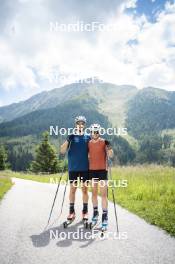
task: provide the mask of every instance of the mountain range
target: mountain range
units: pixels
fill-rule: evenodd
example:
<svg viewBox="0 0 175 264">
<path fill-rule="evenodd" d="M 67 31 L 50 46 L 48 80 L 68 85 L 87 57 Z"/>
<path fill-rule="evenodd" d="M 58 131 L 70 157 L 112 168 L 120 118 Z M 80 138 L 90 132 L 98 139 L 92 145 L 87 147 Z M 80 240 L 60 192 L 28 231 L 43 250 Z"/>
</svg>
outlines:
<svg viewBox="0 0 175 264">
<path fill-rule="evenodd" d="M 98 107 L 100 112 L 108 116 L 112 123 L 119 125 L 123 122 L 125 114 L 125 105 L 131 97 L 137 93 L 137 88 L 133 86 L 125 85 L 120 86 L 108 83 L 95 82 L 91 84 L 85 83 L 76 83 L 64 86 L 60 88 L 56 88 L 50 91 L 45 91 L 40 93 L 33 96 L 27 100 L 18 103 L 14 103 L 10 105 L 6 106 L 0 107 L 0 122 L 10 121 L 14 119 L 25 115 L 34 111 L 52 108 L 65 103 L 70 100 L 81 100 L 85 99 L 89 101 L 89 106 L 95 102 Z"/>
<path fill-rule="evenodd" d="M 26 170 L 35 155 L 35 149 L 40 140 L 42 132 L 49 129 L 50 126 L 66 127 L 73 127 L 75 115 L 85 115 L 88 121 L 87 126 L 93 123 L 99 123 L 104 127 L 126 127 L 128 131 L 128 136 L 122 137 L 110 137 L 117 160 L 120 164 L 126 164 L 133 161 L 138 149 L 139 142 L 145 136 L 152 138 L 154 135 L 170 133 L 175 137 L 175 92 L 166 91 L 161 89 L 150 87 L 144 88 L 140 90 L 134 86 L 128 85 L 118 85 L 107 83 L 96 82 L 94 83 L 75 83 L 59 88 L 37 94 L 26 100 L 6 106 L 0 107 L 0 143 L 5 144 L 8 150 L 9 156 L 9 161 L 13 170 Z M 63 139 L 51 136 L 50 140 L 55 146 L 57 150 Z"/>
<path fill-rule="evenodd" d="M 94 83 L 75 83 L 51 90 L 42 92 L 33 96 L 27 100 L 6 106 L 0 107 L 0 136 L 12 136 L 16 135 L 19 136 L 31 134 L 36 134 L 47 128 L 48 124 L 70 126 L 67 121 L 73 123 L 73 119 L 75 115 L 84 113 L 89 116 L 89 121 L 98 121 L 107 124 L 106 117 L 113 126 L 119 127 L 123 126 L 127 127 L 129 134 L 138 139 L 142 133 L 160 132 L 165 129 L 175 129 L 175 92 L 166 91 L 158 88 L 149 87 L 139 90 L 134 86 L 128 85 L 117 85 L 109 83 L 102 83 L 97 81 Z M 90 117 L 94 116 L 98 119 L 96 120 Z M 105 121 L 102 122 L 102 116 Z M 101 119 L 98 118 L 101 114 Z"/>
</svg>

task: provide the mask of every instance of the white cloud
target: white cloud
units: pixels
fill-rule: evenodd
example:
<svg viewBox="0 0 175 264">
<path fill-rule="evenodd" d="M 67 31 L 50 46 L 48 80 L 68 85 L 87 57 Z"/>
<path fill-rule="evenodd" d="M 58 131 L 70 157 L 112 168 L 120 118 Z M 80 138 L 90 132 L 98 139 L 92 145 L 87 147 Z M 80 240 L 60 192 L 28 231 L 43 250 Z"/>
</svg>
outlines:
<svg viewBox="0 0 175 264">
<path fill-rule="evenodd" d="M 175 50 L 175 30 L 174 26 L 175 22 L 175 5 L 168 4 L 163 12 L 159 14 L 159 16 L 156 23 L 152 24 L 147 22 L 139 34 L 138 39 L 139 44 L 136 50 L 136 59 L 138 66 L 140 69 L 140 80 L 143 86 L 154 86 L 162 88 L 171 90 L 175 90 L 174 84 L 175 80 L 174 70 Z"/>
<path fill-rule="evenodd" d="M 18 11 L 7 24 L 0 40 L 0 83 L 4 90 L 14 89 L 18 86 L 22 87 L 21 94 L 22 99 L 22 94 L 26 97 L 44 89 L 50 89 L 74 80 L 80 78 L 80 79 L 92 76 L 99 76 L 102 80 L 113 82 L 117 84 L 131 84 L 139 87 L 150 86 L 154 86 L 175 91 L 174 85 L 175 81 L 174 73 L 175 61 L 175 3 L 174 5 L 167 2 L 165 9 L 157 15 L 157 21 L 151 24 L 144 15 L 140 17 L 135 15 L 125 13 L 123 9 L 130 8 L 134 8 L 138 2 L 134 0 L 119 1 L 119 5 L 114 8 L 109 12 L 110 16 L 106 13 L 105 24 L 116 24 L 116 31 L 98 32 L 94 33 L 90 32 L 49 32 L 49 22 L 57 18 L 51 7 L 43 4 L 42 0 L 35 2 L 35 8 L 33 8 L 34 1 L 21 0 Z M 50 74 L 52 73 L 57 74 L 57 82 L 49 82 Z M 66 18 L 65 21 L 76 21 L 77 17 Z M 98 11 L 98 6 L 96 0 L 96 8 Z M 13 31 L 8 29 L 13 28 Z M 67 77 L 67 80 L 62 77 Z"/>
<path fill-rule="evenodd" d="M 137 0 L 128 0 L 130 1 L 126 1 L 125 6 L 127 8 L 135 8 L 137 3 Z"/>
<path fill-rule="evenodd" d="M 1 56 L 0 63 L 0 74 L 1 84 L 4 89 L 8 91 L 15 88 L 18 84 L 19 85 L 23 87 L 26 87 L 26 89 L 34 89 L 39 87 L 35 79 L 35 76 L 33 71 L 26 63 L 23 58 L 20 59 L 6 42 L 1 41 L 0 44 L 0 52 Z"/>
</svg>

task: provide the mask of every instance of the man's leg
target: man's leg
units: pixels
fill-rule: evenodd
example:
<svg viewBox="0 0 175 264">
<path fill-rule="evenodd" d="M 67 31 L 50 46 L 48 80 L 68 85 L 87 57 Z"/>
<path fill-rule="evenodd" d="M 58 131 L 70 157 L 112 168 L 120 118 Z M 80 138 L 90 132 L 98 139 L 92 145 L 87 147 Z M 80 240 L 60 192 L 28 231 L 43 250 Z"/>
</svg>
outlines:
<svg viewBox="0 0 175 264">
<path fill-rule="evenodd" d="M 81 184 L 82 188 L 82 192 L 83 208 L 82 213 L 83 219 L 89 218 L 88 217 L 88 197 L 89 199 L 88 194 L 88 187 L 89 179 L 89 175 L 88 171 L 84 171 L 86 172 L 81 172 L 80 175 Z"/>
<path fill-rule="evenodd" d="M 77 173 L 75 172 L 69 172 L 69 180 L 70 184 L 69 199 L 69 214 L 68 218 L 71 218 L 75 216 L 75 208 L 74 210 L 75 197 L 77 186 Z"/>
<path fill-rule="evenodd" d="M 83 211 L 82 209 L 83 214 L 86 214 L 88 211 L 88 190 L 87 183 L 82 183 L 82 192 L 83 206 Z"/>
<path fill-rule="evenodd" d="M 70 214 L 75 213 L 74 207 L 75 199 L 75 195 L 77 187 L 76 186 L 75 182 L 70 184 L 69 200 L 70 204 L 69 211 Z"/>
</svg>

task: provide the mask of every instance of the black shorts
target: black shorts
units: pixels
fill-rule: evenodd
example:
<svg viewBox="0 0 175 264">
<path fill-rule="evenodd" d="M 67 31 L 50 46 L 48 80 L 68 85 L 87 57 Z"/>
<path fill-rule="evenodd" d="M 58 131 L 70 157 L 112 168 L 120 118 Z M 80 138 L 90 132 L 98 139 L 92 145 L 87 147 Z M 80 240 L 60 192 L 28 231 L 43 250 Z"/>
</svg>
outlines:
<svg viewBox="0 0 175 264">
<path fill-rule="evenodd" d="M 85 182 L 89 180 L 89 172 L 87 171 L 69 171 L 69 179 L 70 183 L 74 181 L 77 181 L 79 177 L 80 181 Z"/>
<path fill-rule="evenodd" d="M 100 180 L 108 180 L 108 172 L 105 170 L 90 170 L 89 173 L 89 178 L 90 180 L 94 179 L 95 181 L 95 179 Z"/>
</svg>

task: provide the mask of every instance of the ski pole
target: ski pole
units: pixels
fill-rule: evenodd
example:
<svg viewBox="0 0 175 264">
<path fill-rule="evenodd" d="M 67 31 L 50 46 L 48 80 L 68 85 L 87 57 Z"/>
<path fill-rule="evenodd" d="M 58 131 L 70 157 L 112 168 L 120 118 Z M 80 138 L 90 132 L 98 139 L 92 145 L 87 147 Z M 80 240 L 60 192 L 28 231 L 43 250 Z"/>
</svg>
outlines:
<svg viewBox="0 0 175 264">
<path fill-rule="evenodd" d="M 62 214 L 63 207 L 65 198 L 66 191 L 68 183 L 68 177 L 67 179 L 64 191 L 62 203 L 61 208 L 60 215 L 58 216 L 58 220 Z"/>
<path fill-rule="evenodd" d="M 66 192 L 67 187 L 68 183 L 68 177 L 67 179 L 64 190 L 62 203 L 61 208 L 61 210 L 59 216 L 53 221 L 49 227 L 51 227 L 55 224 L 56 220 L 57 222 L 60 217 L 61 217 L 64 203 Z"/>
<path fill-rule="evenodd" d="M 66 158 L 66 154 L 65 153 L 64 161 L 64 165 L 61 172 L 61 176 L 60 176 L 59 180 L 55 194 L 54 198 L 50 212 L 47 224 L 45 228 L 44 229 L 45 231 L 48 226 L 51 218 L 51 217 L 55 203 L 57 195 L 60 185 L 64 172 Z"/>
<path fill-rule="evenodd" d="M 112 195 L 114 210 L 116 223 L 117 233 L 119 233 L 118 220 L 116 206 L 115 194 L 114 189 L 113 183 L 112 185 Z M 108 161 L 109 167 L 109 172 L 110 180 L 112 180 L 111 165 L 112 161 L 110 160 Z"/>
<path fill-rule="evenodd" d="M 53 226 L 56 221 L 58 221 L 58 220 L 60 217 L 62 213 L 63 206 L 66 192 L 66 190 L 68 182 L 68 178 L 67 177 L 67 182 L 66 183 L 64 192 L 63 197 L 62 205 L 61 208 L 61 212 L 59 216 L 54 220 L 50 226 L 50 227 Z M 71 142 L 69 142 L 68 149 L 67 150 L 67 154 L 69 150 L 71 145 Z M 66 153 L 64 159 L 64 161 L 66 157 Z M 63 175 L 62 173 L 61 177 L 62 179 L 62 175 Z M 61 182 L 61 179 L 60 180 Z"/>
</svg>

